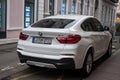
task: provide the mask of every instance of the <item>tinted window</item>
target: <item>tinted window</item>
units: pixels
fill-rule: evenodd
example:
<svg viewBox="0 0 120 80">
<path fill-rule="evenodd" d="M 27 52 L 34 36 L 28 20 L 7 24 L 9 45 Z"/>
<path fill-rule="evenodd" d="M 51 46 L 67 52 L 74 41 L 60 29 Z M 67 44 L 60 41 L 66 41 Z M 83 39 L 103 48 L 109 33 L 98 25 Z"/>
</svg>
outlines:
<svg viewBox="0 0 120 80">
<path fill-rule="evenodd" d="M 86 20 L 82 23 L 81 28 L 85 31 L 104 31 L 103 27 L 100 22 L 96 19 L 95 18 L 91 18 Z"/>
<path fill-rule="evenodd" d="M 74 21 L 75 20 L 67 19 L 44 19 L 42 20 L 41 20 L 31 26 L 31 27 L 35 27 L 46 28 L 64 28 L 68 25 Z"/>
<path fill-rule="evenodd" d="M 93 20 L 90 19 L 85 20 L 82 24 L 81 27 L 84 31 L 94 31 L 94 29 L 93 25 L 91 21 Z"/>
<path fill-rule="evenodd" d="M 98 20 L 94 18 L 93 21 L 94 25 L 96 29 L 95 31 L 104 31 L 103 27 L 99 21 Z"/>
</svg>

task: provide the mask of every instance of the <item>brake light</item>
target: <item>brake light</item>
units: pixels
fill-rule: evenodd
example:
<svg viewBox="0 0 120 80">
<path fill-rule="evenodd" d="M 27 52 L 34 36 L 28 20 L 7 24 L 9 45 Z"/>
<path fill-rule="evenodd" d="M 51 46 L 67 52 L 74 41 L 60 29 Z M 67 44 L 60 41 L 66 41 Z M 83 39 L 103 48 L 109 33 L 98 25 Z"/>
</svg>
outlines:
<svg viewBox="0 0 120 80">
<path fill-rule="evenodd" d="M 19 50 L 24 50 L 21 48 L 16 48 Z"/>
<path fill-rule="evenodd" d="M 26 40 L 28 37 L 28 35 L 24 34 L 21 32 L 20 33 L 19 39 L 22 40 Z"/>
<path fill-rule="evenodd" d="M 67 56 L 76 56 L 73 54 L 62 54 L 60 55 Z"/>
<path fill-rule="evenodd" d="M 66 36 L 58 36 L 56 39 L 62 44 L 74 44 L 80 41 L 81 40 L 81 36 L 79 35 L 68 35 Z"/>
</svg>

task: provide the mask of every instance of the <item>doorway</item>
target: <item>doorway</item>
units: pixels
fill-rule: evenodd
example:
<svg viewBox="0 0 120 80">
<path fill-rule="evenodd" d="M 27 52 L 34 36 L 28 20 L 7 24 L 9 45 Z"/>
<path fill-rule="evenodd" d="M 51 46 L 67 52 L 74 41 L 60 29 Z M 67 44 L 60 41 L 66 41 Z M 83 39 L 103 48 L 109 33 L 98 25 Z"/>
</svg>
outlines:
<svg viewBox="0 0 120 80">
<path fill-rule="evenodd" d="M 6 10 L 7 12 L 6 7 L 6 0 L 0 0 L 0 39 L 5 38 L 6 38 Z"/>
</svg>

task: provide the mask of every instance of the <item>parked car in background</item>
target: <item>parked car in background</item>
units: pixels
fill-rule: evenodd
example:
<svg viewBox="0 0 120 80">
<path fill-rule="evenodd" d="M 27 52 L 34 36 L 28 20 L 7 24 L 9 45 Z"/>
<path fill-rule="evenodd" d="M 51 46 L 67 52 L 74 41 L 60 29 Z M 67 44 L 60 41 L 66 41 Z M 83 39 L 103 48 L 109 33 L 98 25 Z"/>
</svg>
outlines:
<svg viewBox="0 0 120 80">
<path fill-rule="evenodd" d="M 17 50 L 21 63 L 25 63 L 29 65 L 30 66 L 36 66 L 49 68 L 62 69 L 82 69 L 84 75 L 87 76 L 92 72 L 93 66 L 93 62 L 97 60 L 104 55 L 109 56 L 107 57 L 111 56 L 112 52 L 112 37 L 109 31 L 104 30 L 104 29 L 100 22 L 95 18 L 91 16 L 77 15 L 59 15 L 55 16 L 51 16 L 43 19 L 31 25 L 29 28 L 23 29 L 21 33 L 20 32 L 19 40 L 17 48 Z"/>
</svg>

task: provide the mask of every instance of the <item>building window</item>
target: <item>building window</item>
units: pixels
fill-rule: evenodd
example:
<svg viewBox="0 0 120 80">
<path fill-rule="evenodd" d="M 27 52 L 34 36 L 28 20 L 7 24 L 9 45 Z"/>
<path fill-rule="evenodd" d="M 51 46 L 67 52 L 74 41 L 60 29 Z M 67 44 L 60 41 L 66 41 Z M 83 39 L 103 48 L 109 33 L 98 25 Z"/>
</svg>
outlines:
<svg viewBox="0 0 120 80">
<path fill-rule="evenodd" d="M 110 7 L 109 9 L 109 13 L 108 17 L 109 15 L 108 20 L 109 26 L 111 26 L 110 23 L 111 17 L 110 19 L 111 14 Z"/>
<path fill-rule="evenodd" d="M 112 9 L 110 9 L 110 25 L 112 28 Z"/>
<path fill-rule="evenodd" d="M 83 10 L 84 0 L 80 0 L 80 7 L 81 11 L 80 9 L 80 14 L 83 14 Z"/>
<path fill-rule="evenodd" d="M 72 0 L 72 14 L 75 14 L 76 12 L 76 0 Z"/>
<path fill-rule="evenodd" d="M 87 15 L 89 15 L 89 10 L 90 4 L 89 0 L 86 1 L 87 6 L 86 4 L 87 8 L 87 9 L 86 12 L 87 10 Z"/>
<path fill-rule="evenodd" d="M 34 0 L 25 0 L 25 28 L 29 27 L 34 21 Z"/>
<path fill-rule="evenodd" d="M 2 3 L 0 1 L 0 30 L 2 30 Z"/>
<path fill-rule="evenodd" d="M 65 15 L 63 14 L 66 14 L 67 2 L 67 0 L 63 0 L 62 4 L 61 13 L 61 14 Z"/>
<path fill-rule="evenodd" d="M 98 10 L 99 4 L 99 0 L 95 0 L 95 4 L 94 11 L 95 9 L 94 14 L 95 15 L 93 16 L 98 17 Z"/>
<path fill-rule="evenodd" d="M 0 0 L 0 38 L 6 38 L 6 0 Z"/>
<path fill-rule="evenodd" d="M 106 6 L 102 5 L 102 15 L 101 13 L 102 21 L 103 26 L 104 25 L 104 21 L 105 13 L 105 7 Z"/>
<path fill-rule="evenodd" d="M 0 31 L 5 31 L 5 25 L 6 19 L 5 21 L 6 17 L 5 18 L 6 14 L 5 16 L 6 13 L 6 9 L 5 2 L 4 0 L 0 0 Z"/>
<path fill-rule="evenodd" d="M 49 11 L 50 15 L 54 15 L 54 0 L 49 0 Z"/>
<path fill-rule="evenodd" d="M 111 23 L 110 21 L 111 25 L 113 25 L 112 20 L 113 22 L 113 9 L 111 9 Z"/>
<path fill-rule="evenodd" d="M 108 9 L 106 5 L 105 10 L 105 17 L 104 18 L 105 22 L 105 26 L 109 26 L 107 25 L 107 21 Z"/>
<path fill-rule="evenodd" d="M 115 13 L 116 12 L 114 8 L 113 10 L 113 20 L 112 24 L 115 24 L 115 16 L 116 18 Z"/>
</svg>

